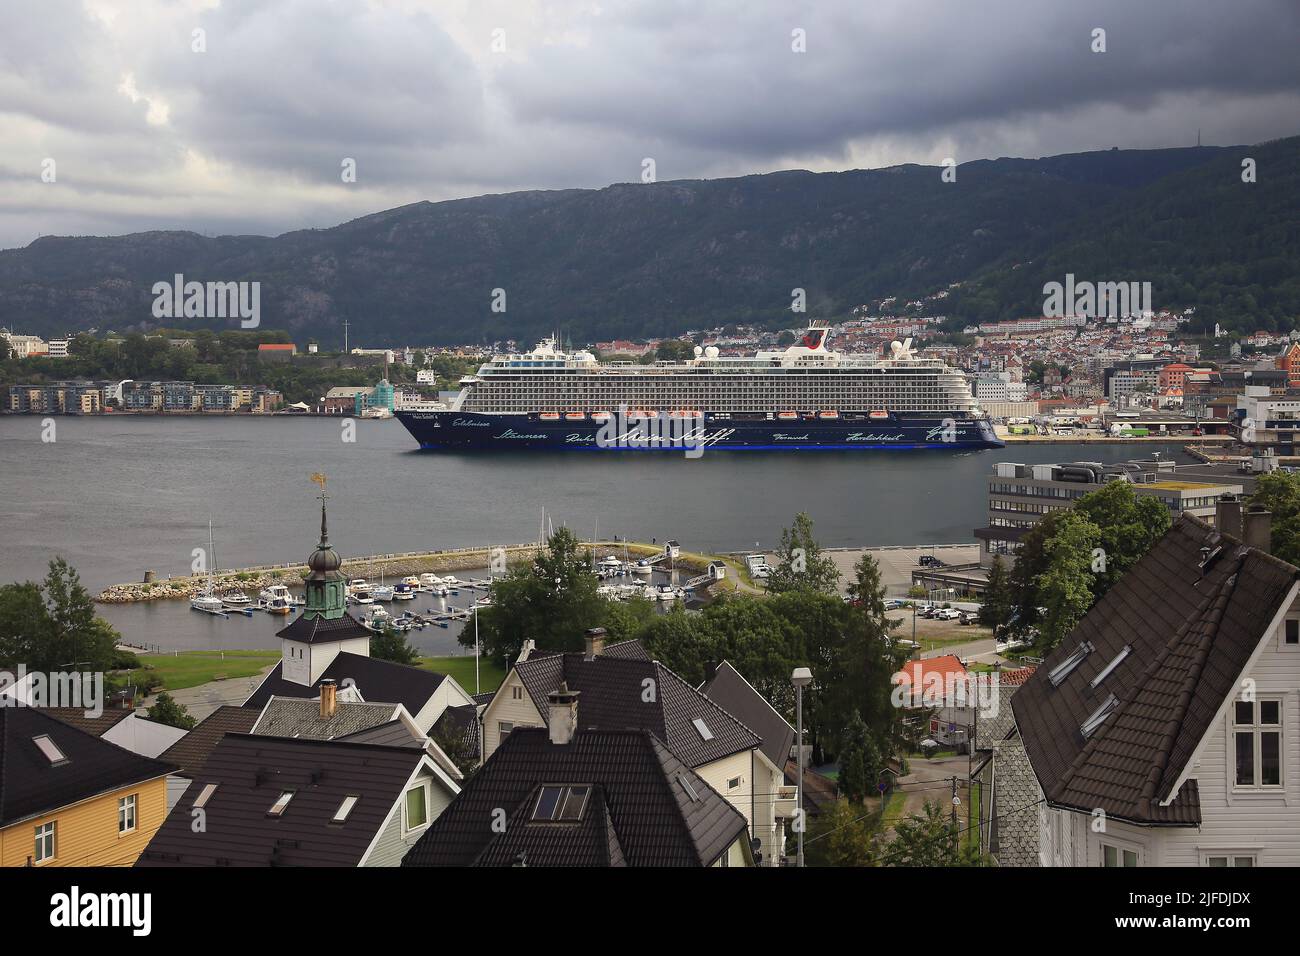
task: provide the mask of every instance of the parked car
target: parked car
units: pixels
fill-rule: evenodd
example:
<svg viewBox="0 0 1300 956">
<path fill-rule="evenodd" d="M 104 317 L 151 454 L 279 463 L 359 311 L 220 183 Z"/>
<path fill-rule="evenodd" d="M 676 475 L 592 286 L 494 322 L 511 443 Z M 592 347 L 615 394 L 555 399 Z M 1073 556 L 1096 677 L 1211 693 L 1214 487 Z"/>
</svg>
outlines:
<svg viewBox="0 0 1300 956">
<path fill-rule="evenodd" d="M 970 611 L 966 611 L 961 613 L 958 620 L 960 625 L 971 625 L 979 623 L 979 616 L 978 612 Z"/>
<path fill-rule="evenodd" d="M 918 559 L 918 565 L 924 567 L 939 567 L 943 565 L 942 561 L 934 555 L 930 554 L 921 554 Z"/>
<path fill-rule="evenodd" d="M 905 606 L 901 600 L 892 599 L 887 601 L 883 604 L 886 611 L 899 609 Z"/>
<path fill-rule="evenodd" d="M 942 608 L 935 614 L 935 618 L 941 620 L 958 620 L 961 616 L 961 612 L 954 608 Z"/>
</svg>

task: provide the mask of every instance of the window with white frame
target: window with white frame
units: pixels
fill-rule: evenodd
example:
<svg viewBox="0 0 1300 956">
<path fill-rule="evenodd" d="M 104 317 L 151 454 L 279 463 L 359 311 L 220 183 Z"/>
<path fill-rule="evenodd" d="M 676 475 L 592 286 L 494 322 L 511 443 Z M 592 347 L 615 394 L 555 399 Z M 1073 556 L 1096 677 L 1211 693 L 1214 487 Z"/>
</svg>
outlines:
<svg viewBox="0 0 1300 956">
<path fill-rule="evenodd" d="M 1101 866 L 1106 867 L 1138 867 L 1140 863 L 1139 853 L 1137 849 L 1106 842 L 1101 842 Z"/>
<path fill-rule="evenodd" d="M 405 833 L 421 828 L 429 823 L 428 810 L 428 787 L 422 783 L 407 790 L 403 803 L 403 827 Z"/>
<path fill-rule="evenodd" d="M 1283 645 L 1287 647 L 1300 647 L 1300 618 L 1295 619 L 1287 618 L 1284 623 Z"/>
<path fill-rule="evenodd" d="M 1280 698 L 1262 697 L 1252 701 L 1237 700 L 1232 703 L 1232 735 L 1235 760 L 1233 782 L 1236 789 L 1263 789 L 1282 788 L 1282 749 L 1283 745 L 1282 702 Z"/>
<path fill-rule="evenodd" d="M 502 741 L 512 732 L 514 725 L 512 722 L 500 721 L 498 723 L 498 730 L 499 736 Z"/>
<path fill-rule="evenodd" d="M 35 827 L 35 845 L 34 862 L 38 864 L 54 858 L 56 846 L 56 822 L 52 821 Z"/>
<path fill-rule="evenodd" d="M 136 830 L 136 815 L 137 795 L 132 794 L 118 799 L 118 829 L 120 835 Z"/>
<path fill-rule="evenodd" d="M 1257 851 L 1219 850 L 1209 850 L 1201 852 L 1201 865 L 1205 867 L 1218 868 L 1254 868 L 1257 864 Z"/>
</svg>

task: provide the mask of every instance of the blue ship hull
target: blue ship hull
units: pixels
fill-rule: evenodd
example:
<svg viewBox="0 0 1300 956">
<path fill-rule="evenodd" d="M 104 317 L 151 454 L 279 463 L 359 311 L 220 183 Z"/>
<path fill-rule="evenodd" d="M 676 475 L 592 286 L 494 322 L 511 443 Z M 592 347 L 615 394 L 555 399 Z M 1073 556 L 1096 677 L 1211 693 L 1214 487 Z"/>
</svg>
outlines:
<svg viewBox="0 0 1300 956">
<path fill-rule="evenodd" d="M 660 419 L 658 425 L 635 421 L 623 429 L 613 429 L 613 423 L 590 420 L 545 420 L 534 414 L 491 414 L 441 411 L 396 411 L 396 415 L 423 449 L 471 451 L 493 450 L 609 451 L 798 450 L 854 450 L 976 449 L 1004 447 L 987 420 L 929 415 L 891 414 L 887 419 L 853 418 L 825 419 L 810 415 L 791 421 L 706 415 L 701 420 Z"/>
</svg>

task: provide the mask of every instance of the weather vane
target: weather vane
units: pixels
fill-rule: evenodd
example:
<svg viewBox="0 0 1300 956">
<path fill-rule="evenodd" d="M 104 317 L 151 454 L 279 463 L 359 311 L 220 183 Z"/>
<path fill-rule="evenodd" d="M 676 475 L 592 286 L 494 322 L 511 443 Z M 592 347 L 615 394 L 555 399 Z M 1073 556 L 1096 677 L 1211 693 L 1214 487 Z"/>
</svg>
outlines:
<svg viewBox="0 0 1300 956">
<path fill-rule="evenodd" d="M 311 481 L 319 485 L 321 489 L 320 499 L 324 502 L 328 496 L 325 494 L 327 482 L 327 477 L 322 473 L 313 473 L 310 477 Z"/>
</svg>

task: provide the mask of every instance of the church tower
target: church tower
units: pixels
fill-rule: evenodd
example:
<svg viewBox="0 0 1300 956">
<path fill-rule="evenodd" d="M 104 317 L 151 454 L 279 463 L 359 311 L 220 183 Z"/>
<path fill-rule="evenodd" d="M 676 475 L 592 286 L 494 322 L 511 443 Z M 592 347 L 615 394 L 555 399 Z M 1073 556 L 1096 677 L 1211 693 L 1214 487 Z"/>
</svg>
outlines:
<svg viewBox="0 0 1300 956">
<path fill-rule="evenodd" d="M 313 479 L 321 486 L 321 529 L 319 542 L 307 560 L 309 572 L 305 579 L 305 608 L 291 623 L 276 634 L 282 641 L 282 675 L 284 679 L 305 686 L 314 686 L 341 652 L 368 658 L 370 631 L 346 610 L 346 579 L 341 570 L 341 558 L 328 542 L 325 484 L 324 475 L 314 475 Z"/>
</svg>

